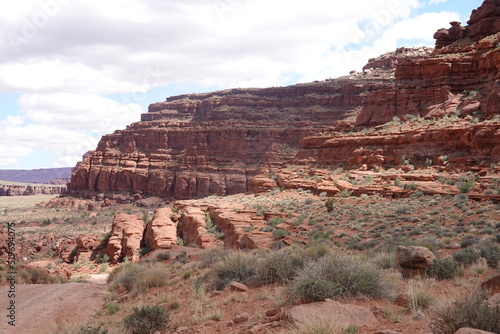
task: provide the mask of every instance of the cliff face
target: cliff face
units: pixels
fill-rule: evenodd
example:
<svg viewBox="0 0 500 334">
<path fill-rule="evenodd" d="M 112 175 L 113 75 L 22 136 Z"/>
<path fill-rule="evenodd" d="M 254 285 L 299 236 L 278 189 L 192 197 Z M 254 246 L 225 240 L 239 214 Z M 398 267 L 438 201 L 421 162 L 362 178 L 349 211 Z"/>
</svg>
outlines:
<svg viewBox="0 0 500 334">
<path fill-rule="evenodd" d="M 19 196 L 42 195 L 56 195 L 64 193 L 66 191 L 66 187 L 60 186 L 50 186 L 42 185 L 38 186 L 32 185 L 0 185 L 0 196 Z"/>
<path fill-rule="evenodd" d="M 294 163 L 396 165 L 402 163 L 403 156 L 410 157 L 417 163 L 441 163 L 443 155 L 453 160 L 453 166 L 469 168 L 479 163 L 495 163 L 500 154 L 498 121 L 482 122 L 500 113 L 500 64 L 499 1 L 487 0 L 474 12 L 466 28 L 453 21 L 451 29 L 435 33 L 440 46 L 432 52 L 426 48 L 410 49 L 402 48 L 370 61 L 362 73 L 352 73 L 347 77 L 291 86 L 260 89 L 235 89 L 203 94 L 181 95 L 150 105 L 148 113 L 142 115 L 141 121 L 102 137 L 96 150 L 86 155 L 83 160 L 73 171 L 68 193 L 84 197 L 117 192 L 137 193 L 182 199 L 247 192 L 275 182 L 264 177 L 269 172 Z M 452 126 L 440 125 L 397 130 L 387 129 L 369 134 L 339 134 L 341 130 L 384 124 L 398 117 L 402 121 L 418 115 L 433 120 L 449 115 L 464 120 Z"/>
<path fill-rule="evenodd" d="M 431 56 L 417 59 L 411 59 L 397 66 L 395 73 L 395 83 L 392 87 L 371 93 L 356 120 L 357 126 L 370 126 L 383 124 L 391 120 L 394 116 L 401 118 L 407 115 L 415 115 L 427 117 L 443 116 L 444 114 L 481 112 L 489 115 L 499 113 L 500 73 L 500 16 L 500 0 L 486 0 L 481 7 L 474 11 L 467 27 L 460 26 L 459 22 L 452 22 L 452 28 L 439 30 L 434 37 L 437 39 L 437 48 Z"/>
<path fill-rule="evenodd" d="M 205 94 L 184 95 L 170 98 L 166 101 L 150 105 L 148 113 L 142 115 L 141 121 L 103 137 L 92 154 L 88 154 L 73 172 L 69 188 L 69 194 L 85 195 L 113 192 L 130 192 L 184 199 L 214 194 L 225 195 L 249 191 L 249 180 L 258 174 L 280 167 L 297 154 L 299 141 L 306 136 L 333 128 L 348 128 L 362 104 L 368 92 L 386 87 L 392 79 L 391 70 L 377 70 L 369 73 L 358 74 L 334 80 L 276 88 L 258 89 L 236 89 Z"/>
<path fill-rule="evenodd" d="M 473 12 L 468 26 L 463 27 L 457 22 L 452 22 L 452 28 L 436 33 L 437 47 L 432 54 L 426 57 L 410 59 L 396 65 L 394 84 L 389 87 L 369 94 L 356 119 L 356 126 L 367 131 L 350 134 L 333 133 L 304 138 L 301 143 L 302 149 L 297 156 L 297 163 L 308 164 L 325 164 L 340 163 L 351 166 L 391 167 L 411 163 L 417 166 L 436 165 L 448 169 L 472 170 L 496 164 L 500 158 L 500 124 L 498 117 L 500 110 L 500 1 L 486 0 L 481 7 Z"/>
</svg>

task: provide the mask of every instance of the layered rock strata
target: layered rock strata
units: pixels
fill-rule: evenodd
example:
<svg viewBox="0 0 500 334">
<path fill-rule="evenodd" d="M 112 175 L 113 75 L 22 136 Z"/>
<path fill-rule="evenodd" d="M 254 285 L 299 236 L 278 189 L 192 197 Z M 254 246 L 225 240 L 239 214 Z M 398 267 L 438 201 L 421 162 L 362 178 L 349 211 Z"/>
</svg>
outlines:
<svg viewBox="0 0 500 334">
<path fill-rule="evenodd" d="M 0 187 L 0 196 L 20 196 L 43 195 L 55 195 L 62 194 L 66 192 L 66 187 L 60 186 L 48 186 L 42 185 L 38 186 L 32 185 L 4 185 Z"/>
<path fill-rule="evenodd" d="M 452 22 L 452 29 L 442 29 L 435 34 L 438 47 L 431 56 L 417 59 L 409 59 L 396 67 L 394 85 L 389 88 L 370 93 L 356 120 L 356 126 L 371 126 L 383 124 L 396 117 L 402 118 L 408 115 L 416 115 L 426 117 L 441 117 L 446 114 L 481 113 L 489 116 L 500 113 L 499 85 L 500 73 L 500 51 L 497 47 L 500 43 L 500 0 L 486 0 L 481 7 L 474 11 L 466 27 L 462 27 L 459 22 Z"/>
<path fill-rule="evenodd" d="M 227 195 L 249 191 L 249 181 L 256 175 L 274 168 L 281 168 L 284 162 L 293 158 L 298 149 L 299 140 L 306 136 L 333 128 L 349 128 L 350 124 L 346 119 L 354 119 L 368 92 L 387 86 L 391 79 L 391 71 L 376 70 L 372 72 L 321 82 L 263 89 L 236 89 L 205 94 L 195 94 L 172 97 L 163 102 L 150 105 L 148 113 L 142 115 L 141 121 L 102 137 L 96 150 L 86 156 L 73 172 L 69 188 L 69 194 L 87 196 L 103 193 L 127 192 L 183 199 L 207 196 L 212 194 Z"/>
</svg>

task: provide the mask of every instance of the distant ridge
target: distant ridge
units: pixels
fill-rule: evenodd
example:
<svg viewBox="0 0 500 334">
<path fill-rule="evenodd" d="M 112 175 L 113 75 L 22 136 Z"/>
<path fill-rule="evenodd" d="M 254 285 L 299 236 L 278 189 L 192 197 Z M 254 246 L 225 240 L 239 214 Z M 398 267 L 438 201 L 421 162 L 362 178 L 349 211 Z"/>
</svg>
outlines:
<svg viewBox="0 0 500 334">
<path fill-rule="evenodd" d="M 65 168 L 48 168 L 44 169 L 24 170 L 0 170 L 0 180 L 13 182 L 30 183 L 38 183 L 42 184 L 55 179 L 60 178 L 69 178 L 71 175 L 71 167 L 67 167 Z"/>
</svg>

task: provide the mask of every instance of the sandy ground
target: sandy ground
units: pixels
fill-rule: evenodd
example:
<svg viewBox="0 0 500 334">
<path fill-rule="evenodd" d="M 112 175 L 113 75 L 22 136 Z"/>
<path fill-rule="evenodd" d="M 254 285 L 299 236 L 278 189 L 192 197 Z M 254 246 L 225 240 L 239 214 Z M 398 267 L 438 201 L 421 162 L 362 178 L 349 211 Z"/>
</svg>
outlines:
<svg viewBox="0 0 500 334">
<path fill-rule="evenodd" d="M 0 287 L 0 333 L 5 334 L 40 334 L 51 333 L 54 329 L 63 327 L 67 324 L 82 324 L 87 322 L 91 316 L 97 312 L 101 307 L 103 303 L 103 298 L 106 292 L 106 286 L 101 284 L 89 283 L 69 283 L 65 284 L 37 285 L 20 285 L 16 286 L 16 296 L 15 300 L 16 312 L 16 327 L 8 325 L 9 320 L 7 307 L 9 307 L 8 288 L 7 286 Z"/>
</svg>

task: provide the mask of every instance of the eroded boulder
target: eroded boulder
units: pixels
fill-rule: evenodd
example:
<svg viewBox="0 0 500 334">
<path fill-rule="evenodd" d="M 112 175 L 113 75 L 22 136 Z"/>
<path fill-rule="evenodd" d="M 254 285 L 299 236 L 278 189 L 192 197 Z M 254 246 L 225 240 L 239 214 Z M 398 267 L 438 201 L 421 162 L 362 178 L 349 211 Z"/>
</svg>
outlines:
<svg viewBox="0 0 500 334">
<path fill-rule="evenodd" d="M 124 214 L 119 214 L 114 217 L 112 225 L 112 234 L 108 242 L 106 253 L 110 258 L 110 262 L 116 263 L 126 257 L 133 262 L 137 262 L 139 257 L 138 253 L 146 226 L 142 219 L 134 215 Z"/>
<path fill-rule="evenodd" d="M 296 306 L 287 312 L 285 318 L 292 323 L 302 323 L 309 324 L 311 321 L 326 324 L 331 323 L 333 327 L 338 327 L 342 329 L 350 325 L 354 325 L 360 327 L 372 327 L 378 324 L 378 322 L 373 313 L 366 308 L 361 306 L 340 303 L 329 299 L 324 301 Z"/>
<path fill-rule="evenodd" d="M 429 249 L 425 247 L 411 246 L 398 246 L 396 253 L 396 263 L 402 273 L 404 277 L 412 277 L 424 274 L 426 270 L 430 268 L 436 259 L 436 257 Z"/>
<path fill-rule="evenodd" d="M 145 243 L 147 247 L 153 251 L 159 249 L 167 249 L 172 247 L 177 244 L 177 222 L 172 221 L 173 212 L 170 207 L 164 208 L 156 209 L 152 220 L 147 226 L 145 236 Z"/>
</svg>

